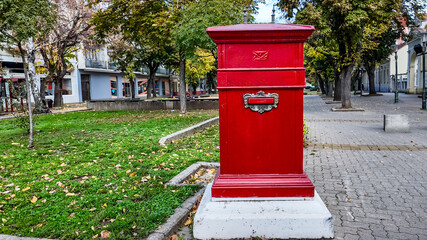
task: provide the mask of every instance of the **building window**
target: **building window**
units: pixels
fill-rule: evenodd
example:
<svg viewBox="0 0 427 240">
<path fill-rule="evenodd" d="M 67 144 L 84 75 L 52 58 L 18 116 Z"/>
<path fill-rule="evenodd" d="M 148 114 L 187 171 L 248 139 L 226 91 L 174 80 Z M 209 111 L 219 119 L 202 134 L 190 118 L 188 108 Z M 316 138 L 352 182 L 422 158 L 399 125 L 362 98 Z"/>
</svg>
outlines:
<svg viewBox="0 0 427 240">
<path fill-rule="evenodd" d="M 63 79 L 63 85 L 62 83 L 63 89 L 63 95 L 72 95 L 72 86 L 71 79 Z"/>
<path fill-rule="evenodd" d="M 111 97 L 113 98 L 117 98 L 117 77 L 113 76 L 111 76 L 110 79 L 110 85 Z"/>
<path fill-rule="evenodd" d="M 128 79 L 122 78 L 122 85 L 123 97 L 131 97 L 131 94 L 130 83 Z"/>
<path fill-rule="evenodd" d="M 162 95 L 166 95 L 165 92 L 165 90 L 166 86 L 165 81 L 161 80 L 162 86 L 161 96 Z"/>
<path fill-rule="evenodd" d="M 53 96 L 54 92 L 54 84 L 51 82 L 46 82 L 45 85 L 45 96 Z"/>
</svg>

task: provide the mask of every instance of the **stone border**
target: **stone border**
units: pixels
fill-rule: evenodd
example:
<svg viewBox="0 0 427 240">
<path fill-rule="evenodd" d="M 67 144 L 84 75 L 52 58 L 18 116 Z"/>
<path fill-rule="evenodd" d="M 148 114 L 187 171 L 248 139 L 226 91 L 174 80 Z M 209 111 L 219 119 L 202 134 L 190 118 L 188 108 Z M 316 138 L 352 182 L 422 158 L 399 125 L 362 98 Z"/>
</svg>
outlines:
<svg viewBox="0 0 427 240">
<path fill-rule="evenodd" d="M 332 108 L 331 111 L 334 112 L 364 112 L 365 110 L 361 108 L 349 108 L 347 109 L 343 108 L 345 109 L 341 108 Z"/>
<path fill-rule="evenodd" d="M 167 145 L 166 144 L 179 139 L 185 136 L 187 136 L 206 128 L 212 125 L 220 123 L 219 122 L 219 117 L 215 117 L 202 122 L 187 128 L 171 134 L 164 137 L 159 140 L 159 144 L 163 146 Z"/>
<path fill-rule="evenodd" d="M 169 218 L 166 223 L 149 235 L 146 239 L 149 240 L 162 240 L 169 236 L 173 233 L 178 230 L 178 229 L 184 222 L 187 216 L 200 196 L 204 193 L 205 189 L 205 187 L 204 187 L 198 191 L 195 195 L 187 199 L 182 205 L 182 206 L 175 209 L 175 213 L 171 216 Z"/>
<path fill-rule="evenodd" d="M 51 239 L 43 238 L 27 237 L 22 237 L 14 236 L 10 235 L 0 234 L 0 239 L 5 240 L 53 240 Z"/>
<path fill-rule="evenodd" d="M 217 162 L 198 162 L 193 164 L 177 175 L 165 184 L 167 186 L 181 186 L 186 184 L 182 184 L 182 182 L 188 178 L 190 176 L 198 171 L 201 167 L 210 168 L 219 168 L 221 163 Z"/>
<path fill-rule="evenodd" d="M 166 223 L 152 233 L 147 237 L 147 240 L 162 240 L 171 235 L 178 230 L 178 229 L 184 222 L 187 216 L 198 199 L 204 192 L 206 187 L 203 187 L 193 196 L 187 199 L 182 205 L 182 206 L 175 209 L 175 213 L 171 216 L 169 218 Z M 183 186 L 182 182 L 195 172 L 202 167 L 219 167 L 220 164 L 216 162 L 198 162 L 193 164 L 177 175 L 164 185 L 169 186 Z"/>
<path fill-rule="evenodd" d="M 340 104 L 343 102 L 339 101 L 327 101 L 324 103 L 329 104 Z"/>
</svg>

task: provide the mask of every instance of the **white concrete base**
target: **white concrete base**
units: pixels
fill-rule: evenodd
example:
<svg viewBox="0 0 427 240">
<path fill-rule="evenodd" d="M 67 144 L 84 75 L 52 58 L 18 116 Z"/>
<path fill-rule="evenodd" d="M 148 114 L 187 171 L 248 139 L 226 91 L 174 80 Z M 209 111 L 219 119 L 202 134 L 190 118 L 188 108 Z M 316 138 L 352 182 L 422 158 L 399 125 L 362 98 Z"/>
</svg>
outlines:
<svg viewBox="0 0 427 240">
<path fill-rule="evenodd" d="M 195 217 L 193 227 L 193 236 L 198 239 L 220 239 L 249 238 L 253 237 L 286 239 L 293 238 L 333 238 L 334 234 L 332 216 L 319 196 L 316 191 L 314 198 L 305 200 L 285 201 L 265 201 L 255 200 L 249 201 L 243 197 L 241 201 L 212 201 L 211 192 L 212 182 L 207 187 Z"/>
<path fill-rule="evenodd" d="M 408 117 L 407 115 L 397 114 L 387 114 L 389 115 L 384 115 L 384 131 L 387 132 L 394 132 L 403 133 L 410 132 L 409 122 Z"/>
</svg>

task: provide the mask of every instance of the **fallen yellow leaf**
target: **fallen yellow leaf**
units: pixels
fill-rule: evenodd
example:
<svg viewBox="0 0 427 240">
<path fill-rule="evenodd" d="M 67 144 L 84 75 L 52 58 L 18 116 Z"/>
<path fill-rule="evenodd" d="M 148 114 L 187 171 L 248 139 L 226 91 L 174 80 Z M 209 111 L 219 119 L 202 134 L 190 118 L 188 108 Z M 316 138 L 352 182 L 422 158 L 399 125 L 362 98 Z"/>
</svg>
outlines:
<svg viewBox="0 0 427 240">
<path fill-rule="evenodd" d="M 21 190 L 24 192 L 30 189 L 30 187 L 27 187 Z"/>
<path fill-rule="evenodd" d="M 34 203 L 39 199 L 37 197 L 33 196 L 30 201 L 33 203 Z"/>
<path fill-rule="evenodd" d="M 183 224 L 186 226 L 190 225 L 192 223 L 192 219 L 190 218 Z"/>
<path fill-rule="evenodd" d="M 98 234 L 97 234 L 92 237 L 94 239 L 98 237 Z"/>
<path fill-rule="evenodd" d="M 132 177 L 136 175 L 136 172 L 133 172 L 128 176 Z"/>
</svg>

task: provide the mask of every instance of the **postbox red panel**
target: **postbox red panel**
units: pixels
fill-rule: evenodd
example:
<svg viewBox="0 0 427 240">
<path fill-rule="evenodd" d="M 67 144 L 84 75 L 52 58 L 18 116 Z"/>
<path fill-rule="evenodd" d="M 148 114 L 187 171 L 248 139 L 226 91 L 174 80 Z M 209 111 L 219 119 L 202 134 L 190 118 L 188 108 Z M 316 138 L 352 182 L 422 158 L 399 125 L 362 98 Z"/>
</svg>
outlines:
<svg viewBox="0 0 427 240">
<path fill-rule="evenodd" d="M 226 57 L 225 68 L 232 68 L 241 67 L 248 68 L 266 68 L 289 67 L 303 67 L 302 55 L 303 47 L 303 43 L 296 44 L 294 43 L 286 43 L 282 44 L 257 44 L 255 47 L 254 44 L 226 44 Z"/>
<path fill-rule="evenodd" d="M 212 197 L 314 197 L 314 186 L 303 170 L 303 90 L 305 86 L 305 76 L 303 64 L 303 43 L 314 29 L 310 26 L 271 24 L 244 24 L 240 25 L 208 28 L 207 32 L 218 45 L 218 79 L 220 122 L 220 155 L 221 167 L 213 183 L 212 192 Z"/>
</svg>

